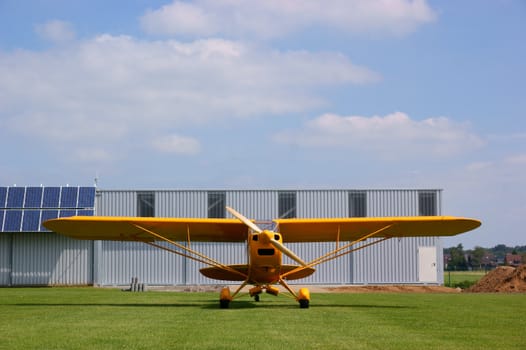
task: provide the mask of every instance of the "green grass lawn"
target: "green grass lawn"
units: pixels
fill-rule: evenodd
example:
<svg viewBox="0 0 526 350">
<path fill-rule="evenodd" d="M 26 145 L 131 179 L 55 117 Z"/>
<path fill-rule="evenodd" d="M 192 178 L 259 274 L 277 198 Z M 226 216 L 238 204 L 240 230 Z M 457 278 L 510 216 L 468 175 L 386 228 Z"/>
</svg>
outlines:
<svg viewBox="0 0 526 350">
<path fill-rule="evenodd" d="M 480 280 L 486 273 L 485 271 L 444 271 L 444 284 L 445 286 L 466 288 L 474 284 Z"/>
<path fill-rule="evenodd" d="M 112 289 L 84 288 L 1 288 L 0 293 L 0 349 L 165 349 L 170 348 L 193 349 L 349 349 L 385 348 L 390 349 L 526 349 L 526 316 L 526 294 L 407 294 L 389 293 L 367 294 L 313 294 L 310 309 L 300 309 L 295 301 L 284 296 L 262 295 L 262 302 L 256 303 L 245 297 L 232 301 L 230 309 L 223 310 L 218 308 L 218 295 L 214 293 L 187 293 L 165 292 L 127 293 Z"/>
</svg>

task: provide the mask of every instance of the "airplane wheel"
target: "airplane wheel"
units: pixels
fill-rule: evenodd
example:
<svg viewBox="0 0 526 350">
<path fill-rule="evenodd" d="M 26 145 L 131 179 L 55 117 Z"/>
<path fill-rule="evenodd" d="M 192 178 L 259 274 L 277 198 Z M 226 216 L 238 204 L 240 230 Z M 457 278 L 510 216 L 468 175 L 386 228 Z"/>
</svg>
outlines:
<svg viewBox="0 0 526 350">
<path fill-rule="evenodd" d="M 255 295 L 254 298 L 255 301 L 258 302 L 260 301 L 260 296 L 259 295 Z"/>
<path fill-rule="evenodd" d="M 220 300 L 220 307 L 221 309 L 225 309 L 229 308 L 229 306 L 230 300 Z"/>
<path fill-rule="evenodd" d="M 300 309 L 301 308 L 309 308 L 309 300 L 301 299 L 303 300 L 299 300 Z"/>
</svg>

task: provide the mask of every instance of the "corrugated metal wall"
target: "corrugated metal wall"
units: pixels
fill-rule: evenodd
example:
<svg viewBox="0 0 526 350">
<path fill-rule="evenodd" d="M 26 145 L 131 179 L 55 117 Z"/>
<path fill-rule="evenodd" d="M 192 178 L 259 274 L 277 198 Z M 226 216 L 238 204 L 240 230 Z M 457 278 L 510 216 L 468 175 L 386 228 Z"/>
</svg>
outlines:
<svg viewBox="0 0 526 350">
<path fill-rule="evenodd" d="M 191 248 L 205 254 L 206 255 L 225 264 L 243 264 L 247 262 L 246 244 L 242 243 L 222 243 L 200 242 L 191 243 Z M 210 279 L 200 274 L 199 269 L 206 266 L 198 262 L 190 260 L 187 260 L 186 269 L 186 279 L 185 284 L 191 285 L 200 284 L 198 285 L 209 284 L 215 285 L 218 284 L 224 284 L 224 282 Z"/>
<path fill-rule="evenodd" d="M 290 281 L 290 284 L 346 284 L 353 283 L 351 272 L 351 253 L 338 259 L 319 265 L 315 267 L 316 271 L 314 274 L 305 279 Z M 311 261 L 327 253 L 335 248 L 335 242 L 324 242 L 322 243 L 311 243 L 307 244 L 301 243 L 290 243 L 286 246 L 291 249 L 306 262 Z M 296 263 L 287 257 L 284 257 L 284 263 L 297 265 Z M 340 246 L 342 246 L 342 242 L 340 242 Z"/>
<path fill-rule="evenodd" d="M 360 284 L 403 283 L 419 283 L 418 258 L 418 247 L 437 247 L 437 257 L 442 256 L 440 243 L 438 238 L 434 237 L 416 237 L 414 238 L 392 239 L 380 243 L 372 248 L 367 248 L 357 251 L 352 254 L 352 277 L 353 283 Z M 439 283 L 443 278 L 443 274 L 438 273 Z M 440 272 L 441 257 L 437 262 Z"/>
<path fill-rule="evenodd" d="M 185 284 L 184 267 L 187 261 L 183 257 L 147 245 L 143 243 L 133 242 L 123 242 L 103 241 L 101 245 L 101 254 L 98 265 L 99 269 L 98 279 L 94 284 L 107 285 L 120 285 L 129 284 L 132 277 L 137 277 L 141 283 L 146 283 L 152 285 L 176 285 Z"/>
<path fill-rule="evenodd" d="M 422 246 L 437 246 L 438 274 L 440 282 L 442 278 L 442 253 L 439 239 L 425 237 L 387 241 L 324 264 L 317 267 L 317 272 L 309 278 L 293 282 L 298 284 L 399 283 L 418 283 L 418 248 Z M 97 260 L 94 284 L 109 285 L 128 284 L 132 277 L 138 277 L 141 282 L 151 284 L 217 284 L 221 282 L 204 277 L 199 272 L 201 264 L 140 243 L 102 242 L 95 254 Z M 297 217 L 349 217 L 348 190 L 296 190 L 297 208 Z M 155 212 L 157 217 L 207 217 L 207 191 L 160 190 L 155 192 Z M 418 190 L 365 190 L 367 202 L 367 216 L 397 216 L 418 215 Z M 234 207 L 246 216 L 261 221 L 268 221 L 278 216 L 278 190 L 233 190 L 226 192 L 226 205 Z M 125 191 L 101 190 L 97 197 L 97 215 L 120 216 L 137 214 L 137 193 L 143 191 Z M 245 244 L 191 243 L 193 248 L 224 263 L 246 263 Z M 307 261 L 311 260 L 334 248 L 334 243 L 314 243 L 312 244 L 290 244 L 290 248 Z M 437 209 L 441 208 L 441 191 L 437 191 Z M 292 263 L 286 256 L 283 263 Z"/>
<path fill-rule="evenodd" d="M 93 283 L 92 272 L 92 242 L 71 239 L 52 233 L 17 233 L 12 235 L 12 264 L 10 274 L 10 281 L 12 285 L 87 285 Z"/>
<path fill-rule="evenodd" d="M 437 274 L 439 283 L 443 283 L 443 253 L 440 239 L 436 237 L 415 237 L 413 238 L 390 239 L 373 246 L 352 253 L 351 258 L 352 269 L 351 276 L 352 283 L 359 284 L 404 283 L 419 283 L 418 273 L 418 247 L 437 247 Z M 378 216 L 414 216 L 419 215 L 419 193 L 423 191 L 428 192 L 430 190 L 367 190 L 367 216 L 373 217 Z M 437 215 L 441 215 L 441 191 L 436 190 L 437 204 Z M 359 247 L 377 240 L 373 238 L 356 245 Z"/>
<path fill-rule="evenodd" d="M 49 233 L 16 233 L 0 233 L 0 285 L 42 285 L 57 284 L 80 285 L 86 284 L 107 285 L 128 285 L 132 277 L 138 277 L 141 283 L 174 285 L 195 284 L 219 284 L 223 282 L 208 279 L 199 273 L 201 264 L 141 243 L 80 241 Z M 395 283 L 418 283 L 418 247 L 436 247 L 438 283 L 443 281 L 442 245 L 439 238 L 423 237 L 387 241 L 317 267 L 317 272 L 309 278 L 292 282 L 300 284 Z M 298 190 L 289 192 L 296 193 L 296 217 L 349 217 L 349 190 Z M 155 190 L 155 207 L 155 217 L 208 217 L 208 191 L 194 190 Z M 265 228 L 271 228 L 268 221 L 279 216 L 279 190 L 229 190 L 225 192 L 225 205 L 232 206 L 248 217 L 264 222 L 259 224 Z M 419 190 L 363 190 L 366 194 L 367 216 L 402 216 L 419 214 Z M 96 198 L 96 214 L 108 216 L 137 216 L 137 193 L 145 191 L 125 190 L 98 190 Z M 246 244 L 191 243 L 193 248 L 226 264 L 246 262 Z M 290 244 L 290 248 L 307 261 L 324 254 L 334 247 L 334 243 L 314 243 L 310 244 Z M 438 216 L 441 208 L 441 191 L 425 190 L 436 193 Z M 286 256 L 283 263 L 292 263 Z"/>
<path fill-rule="evenodd" d="M 442 192 L 439 190 L 367 190 L 367 216 L 371 217 L 380 216 L 415 216 L 419 215 L 419 210 L 418 195 L 422 192 L 432 192 L 436 194 L 437 202 L 437 211 L 436 215 L 441 215 Z"/>
<path fill-rule="evenodd" d="M 308 191 L 297 191 L 297 203 L 298 207 L 297 214 L 298 218 L 321 217 L 349 217 L 348 200 L 348 191 L 332 190 L 312 190 Z"/>
<path fill-rule="evenodd" d="M 51 233 L 41 226 L 41 222 L 51 218 L 79 215 L 93 215 L 95 187 L 14 187 L 0 187 L 0 285 L 87 285 L 93 283 L 93 242 L 75 240 Z M 2 227 L 2 217 L 5 221 Z"/>
<path fill-rule="evenodd" d="M 0 234 L 0 286 L 6 286 L 11 285 L 11 270 L 12 262 L 11 258 L 12 258 L 11 252 L 12 248 L 12 234 L 3 233 L 5 234 Z"/>
<path fill-rule="evenodd" d="M 95 204 L 96 206 L 96 215 L 113 216 L 137 216 L 137 191 L 126 190 L 102 191 L 97 191 Z"/>
<path fill-rule="evenodd" d="M 203 191 L 156 191 L 156 216 L 161 217 L 207 217 L 207 192 Z"/>
<path fill-rule="evenodd" d="M 270 220 L 278 216 L 278 191 L 260 190 L 255 190 L 253 191 L 227 191 L 226 196 L 226 205 L 233 207 L 247 217 L 257 220 Z"/>
</svg>

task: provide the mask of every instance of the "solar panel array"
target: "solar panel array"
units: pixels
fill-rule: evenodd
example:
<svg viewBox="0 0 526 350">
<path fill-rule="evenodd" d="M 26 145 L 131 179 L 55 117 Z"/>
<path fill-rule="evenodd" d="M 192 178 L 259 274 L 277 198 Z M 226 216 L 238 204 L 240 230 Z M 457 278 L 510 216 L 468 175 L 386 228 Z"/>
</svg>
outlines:
<svg viewBox="0 0 526 350">
<path fill-rule="evenodd" d="M 85 216 L 93 216 L 95 203 L 95 187 L 0 187 L 0 232 L 45 232 L 49 231 L 40 223 L 47 220 L 60 217 L 66 217 L 78 215 Z"/>
</svg>

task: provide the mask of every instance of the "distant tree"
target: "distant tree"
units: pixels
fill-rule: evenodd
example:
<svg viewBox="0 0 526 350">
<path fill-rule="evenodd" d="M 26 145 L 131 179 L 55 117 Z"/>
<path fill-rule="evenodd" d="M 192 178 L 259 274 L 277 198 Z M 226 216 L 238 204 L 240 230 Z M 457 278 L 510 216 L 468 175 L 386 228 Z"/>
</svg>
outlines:
<svg viewBox="0 0 526 350">
<path fill-rule="evenodd" d="M 462 244 L 459 244 L 455 247 L 448 248 L 450 256 L 450 259 L 448 263 L 448 270 L 466 270 L 467 268 L 467 262 L 465 256 L 465 255 Z"/>
<path fill-rule="evenodd" d="M 483 267 L 484 263 L 484 259 L 488 254 L 488 250 L 479 246 L 476 246 L 471 252 L 470 256 L 471 258 L 471 265 L 472 267 L 481 269 Z"/>
<path fill-rule="evenodd" d="M 472 250 L 464 251 L 461 243 L 455 247 L 444 248 L 444 255 L 448 254 L 447 269 L 450 270 L 463 270 L 470 266 L 476 268 L 496 266 L 500 261 L 501 265 L 504 261 L 506 254 L 521 255 L 523 263 L 526 263 L 526 245 L 521 246 L 509 247 L 504 244 L 499 244 L 491 248 L 485 248 L 477 246 Z"/>
<path fill-rule="evenodd" d="M 510 248 L 503 244 L 499 244 L 489 250 L 498 258 L 498 259 L 503 261 L 506 254 L 507 253 L 511 251 L 511 248 Z"/>
</svg>

